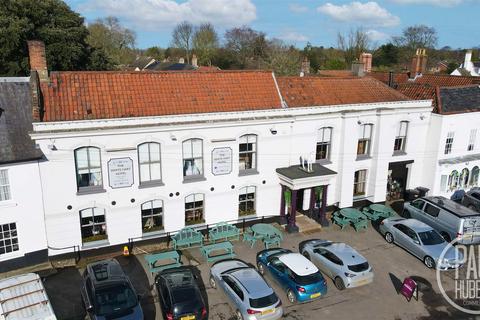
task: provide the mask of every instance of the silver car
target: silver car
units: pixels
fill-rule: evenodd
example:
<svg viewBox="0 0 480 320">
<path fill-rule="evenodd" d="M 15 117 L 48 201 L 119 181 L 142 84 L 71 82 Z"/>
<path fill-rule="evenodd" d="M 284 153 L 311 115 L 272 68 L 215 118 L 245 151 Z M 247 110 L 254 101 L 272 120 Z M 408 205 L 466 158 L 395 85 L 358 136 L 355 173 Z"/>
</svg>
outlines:
<svg viewBox="0 0 480 320">
<path fill-rule="evenodd" d="M 300 243 L 299 248 L 300 253 L 310 260 L 327 276 L 333 280 L 336 287 L 340 290 L 347 288 L 357 287 L 371 283 L 374 277 L 372 269 L 367 260 L 354 249 L 346 244 L 333 242 L 326 240 L 314 239 L 316 240 L 310 240 Z"/>
<path fill-rule="evenodd" d="M 388 243 L 395 243 L 423 261 L 428 268 L 437 268 L 441 270 L 459 268 L 463 263 L 463 254 L 456 248 L 447 243 L 439 233 L 425 223 L 414 219 L 394 218 L 389 218 L 382 221 L 380 225 L 380 231 Z M 441 252 L 448 246 L 449 246 L 442 260 L 440 260 Z"/>
<path fill-rule="evenodd" d="M 216 263 L 211 267 L 210 274 L 210 284 L 212 288 L 221 288 L 225 293 L 236 310 L 235 314 L 237 320 L 267 320 L 280 319 L 283 315 L 283 310 L 281 301 L 270 286 L 266 283 L 262 276 L 253 268 L 240 260 L 233 259 L 229 260 L 223 260 Z"/>
</svg>

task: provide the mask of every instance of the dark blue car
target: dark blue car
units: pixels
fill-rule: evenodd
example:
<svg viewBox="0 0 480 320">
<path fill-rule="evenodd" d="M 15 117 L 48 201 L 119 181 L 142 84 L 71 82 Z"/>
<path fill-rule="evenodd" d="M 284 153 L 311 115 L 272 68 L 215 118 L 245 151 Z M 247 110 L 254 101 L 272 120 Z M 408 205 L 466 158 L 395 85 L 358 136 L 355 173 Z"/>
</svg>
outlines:
<svg viewBox="0 0 480 320">
<path fill-rule="evenodd" d="M 299 253 L 293 253 L 289 250 L 280 248 L 274 248 L 261 251 L 257 255 L 257 266 L 259 271 L 262 275 L 269 274 L 286 292 L 288 298 L 291 303 L 300 302 L 305 302 L 319 298 L 325 295 L 327 291 L 327 287 L 325 279 L 314 264 Z"/>
</svg>

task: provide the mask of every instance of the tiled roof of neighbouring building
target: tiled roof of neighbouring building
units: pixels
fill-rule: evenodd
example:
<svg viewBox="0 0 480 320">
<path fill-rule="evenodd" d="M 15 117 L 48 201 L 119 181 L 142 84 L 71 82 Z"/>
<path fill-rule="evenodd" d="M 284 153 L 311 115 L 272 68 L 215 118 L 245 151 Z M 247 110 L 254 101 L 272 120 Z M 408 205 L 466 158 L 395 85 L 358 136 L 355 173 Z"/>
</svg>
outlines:
<svg viewBox="0 0 480 320">
<path fill-rule="evenodd" d="M 29 78 L 0 78 L 0 164 L 5 163 L 20 162 L 38 159 L 42 157 L 41 151 L 35 148 L 35 144 L 28 134 L 32 129 L 32 102 Z"/>
<path fill-rule="evenodd" d="M 437 105 L 437 112 L 441 114 L 452 114 L 459 113 L 476 112 L 480 111 L 480 88 L 477 84 L 473 86 L 455 87 L 447 87 L 439 88 L 438 98 Z"/>
<path fill-rule="evenodd" d="M 177 71 L 175 72 L 52 72 L 50 76 L 51 82 L 41 84 L 44 102 L 44 121 L 61 121 L 151 116 L 241 111 L 282 108 L 281 100 L 271 71 L 221 71 L 207 72 Z"/>
<path fill-rule="evenodd" d="M 360 78 L 333 78 L 311 77 L 279 77 L 278 82 L 281 92 L 289 107 L 299 107 L 348 104 L 373 103 L 400 101 L 411 100 L 397 91 L 374 79 L 366 77 Z"/>
</svg>

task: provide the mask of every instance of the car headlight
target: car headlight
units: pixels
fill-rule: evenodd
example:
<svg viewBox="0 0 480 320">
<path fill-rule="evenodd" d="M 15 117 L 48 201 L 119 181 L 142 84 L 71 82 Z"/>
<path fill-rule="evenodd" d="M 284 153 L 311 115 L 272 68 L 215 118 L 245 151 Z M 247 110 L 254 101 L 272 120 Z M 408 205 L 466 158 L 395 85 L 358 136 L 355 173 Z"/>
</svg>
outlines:
<svg viewBox="0 0 480 320">
<path fill-rule="evenodd" d="M 351 274 L 351 273 L 346 272 L 344 273 L 345 275 L 346 276 L 350 278 L 357 276 L 355 274 Z"/>
</svg>

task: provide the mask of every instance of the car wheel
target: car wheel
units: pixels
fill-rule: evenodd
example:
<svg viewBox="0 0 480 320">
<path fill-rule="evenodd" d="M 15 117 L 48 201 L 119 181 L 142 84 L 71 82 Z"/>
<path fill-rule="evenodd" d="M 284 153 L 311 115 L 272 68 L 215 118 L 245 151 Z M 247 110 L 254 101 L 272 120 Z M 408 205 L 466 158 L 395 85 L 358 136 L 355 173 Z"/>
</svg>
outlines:
<svg viewBox="0 0 480 320">
<path fill-rule="evenodd" d="M 389 243 L 393 243 L 394 241 L 393 235 L 389 232 L 386 232 L 385 236 L 384 236 L 386 241 Z"/>
<path fill-rule="evenodd" d="M 426 256 L 424 259 L 424 263 L 427 267 L 431 269 L 435 267 L 435 261 L 430 256 Z"/>
<path fill-rule="evenodd" d="M 446 242 L 451 242 L 451 239 L 449 235 L 445 232 L 442 232 L 440 233 L 442 237 L 443 237 Z"/>
<path fill-rule="evenodd" d="M 407 219 L 411 218 L 411 215 L 409 211 L 407 210 L 403 210 L 403 217 Z"/>
<path fill-rule="evenodd" d="M 239 320 L 243 320 L 243 316 L 239 310 L 237 310 L 236 313 L 236 319 Z"/>
<path fill-rule="evenodd" d="M 287 297 L 290 302 L 290 303 L 294 304 L 296 301 L 297 300 L 296 297 L 295 293 L 291 290 L 288 290 L 287 293 Z"/>
<path fill-rule="evenodd" d="M 217 288 L 217 285 L 215 280 L 213 276 L 210 276 L 209 282 L 211 287 L 215 289 Z"/>
<path fill-rule="evenodd" d="M 343 280 L 339 277 L 337 277 L 334 279 L 334 283 L 337 289 L 340 290 L 340 291 L 345 289 L 345 286 Z"/>
<path fill-rule="evenodd" d="M 303 255 L 306 259 L 311 260 L 310 257 L 309 253 L 305 251 L 304 253 L 303 251 Z"/>
<path fill-rule="evenodd" d="M 264 275 L 265 273 L 264 265 L 263 264 L 259 262 L 257 266 L 258 270 L 261 275 Z"/>
</svg>

